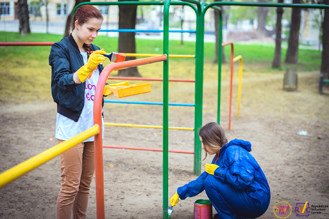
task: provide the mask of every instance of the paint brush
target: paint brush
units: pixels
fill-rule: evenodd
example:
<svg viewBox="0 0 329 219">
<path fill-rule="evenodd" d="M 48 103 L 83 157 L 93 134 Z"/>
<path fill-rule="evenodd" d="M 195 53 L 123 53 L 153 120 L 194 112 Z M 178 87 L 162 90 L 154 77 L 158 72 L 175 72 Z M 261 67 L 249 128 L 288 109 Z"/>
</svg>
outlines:
<svg viewBox="0 0 329 219">
<path fill-rule="evenodd" d="M 125 61 L 126 55 L 122 53 L 119 53 L 113 52 L 109 54 L 101 54 L 104 56 L 108 58 L 110 58 L 108 59 L 112 62 L 118 63 L 116 62 L 121 62 Z"/>
<path fill-rule="evenodd" d="M 112 52 L 113 53 L 105 54 L 101 54 L 106 57 L 112 62 L 118 63 L 116 62 L 121 62 L 125 61 L 126 55 L 124 53 L 120 53 Z M 93 51 L 90 52 L 93 53 Z"/>
<path fill-rule="evenodd" d="M 168 217 L 169 219 L 173 211 L 172 209 L 172 205 L 169 209 L 168 207 Z"/>
</svg>

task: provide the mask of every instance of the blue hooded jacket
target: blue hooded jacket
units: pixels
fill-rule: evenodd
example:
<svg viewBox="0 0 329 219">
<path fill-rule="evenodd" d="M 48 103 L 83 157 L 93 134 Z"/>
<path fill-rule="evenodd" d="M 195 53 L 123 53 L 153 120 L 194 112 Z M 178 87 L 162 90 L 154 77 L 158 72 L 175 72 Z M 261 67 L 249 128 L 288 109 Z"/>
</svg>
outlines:
<svg viewBox="0 0 329 219">
<path fill-rule="evenodd" d="M 214 173 L 214 177 L 220 180 L 221 182 L 230 184 L 237 190 L 243 191 L 255 202 L 257 206 L 266 206 L 266 211 L 270 197 L 270 189 L 266 178 L 262 170 L 257 162 L 249 152 L 251 151 L 251 143 L 247 141 L 236 139 L 234 139 L 222 147 L 219 154 L 214 157 L 212 164 L 215 164 L 219 166 Z M 192 197 L 200 193 L 204 190 L 204 182 L 209 175 L 205 170 L 197 179 L 177 189 L 178 196 L 183 200 L 187 197 Z"/>
</svg>

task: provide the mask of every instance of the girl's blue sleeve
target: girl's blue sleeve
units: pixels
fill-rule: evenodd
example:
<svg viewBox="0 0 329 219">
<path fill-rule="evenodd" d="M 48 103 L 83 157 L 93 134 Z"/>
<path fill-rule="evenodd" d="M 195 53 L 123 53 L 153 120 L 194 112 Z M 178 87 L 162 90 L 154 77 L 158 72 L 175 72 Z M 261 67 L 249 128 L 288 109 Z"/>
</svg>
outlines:
<svg viewBox="0 0 329 219">
<path fill-rule="evenodd" d="M 177 190 L 178 196 L 179 194 L 180 199 L 184 200 L 187 197 L 192 197 L 197 195 L 200 193 L 204 190 L 204 181 L 208 175 L 208 174 L 205 170 L 198 178 L 181 187 L 180 186 Z"/>
<path fill-rule="evenodd" d="M 59 88 L 59 89 L 64 90 L 68 90 L 72 89 L 78 85 L 74 82 L 73 77 L 74 72 L 70 72 L 70 64 L 67 56 L 69 55 L 65 53 L 65 50 L 58 44 L 56 43 L 52 46 L 51 51 L 49 57 L 49 64 L 51 65 L 52 69 L 52 76 L 53 82 L 55 82 Z"/>
</svg>

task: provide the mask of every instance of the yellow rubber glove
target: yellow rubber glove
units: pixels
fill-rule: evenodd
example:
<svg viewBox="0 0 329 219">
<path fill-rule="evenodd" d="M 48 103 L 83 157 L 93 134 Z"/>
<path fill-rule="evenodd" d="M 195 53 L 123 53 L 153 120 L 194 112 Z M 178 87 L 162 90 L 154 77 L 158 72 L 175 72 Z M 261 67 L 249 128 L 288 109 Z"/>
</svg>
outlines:
<svg viewBox="0 0 329 219">
<path fill-rule="evenodd" d="M 206 164 L 205 167 L 205 171 L 209 174 L 214 175 L 215 170 L 219 167 L 218 165 L 214 164 Z"/>
<path fill-rule="evenodd" d="M 106 60 L 106 57 L 100 54 L 106 54 L 106 52 L 102 49 L 103 50 L 98 50 L 93 52 L 89 57 L 87 64 L 83 65 L 77 72 L 79 78 L 81 82 L 85 82 L 86 78 L 95 70 L 98 65 Z"/>
<path fill-rule="evenodd" d="M 179 196 L 177 192 L 171 197 L 170 202 L 171 206 L 176 206 L 179 201 Z"/>
</svg>

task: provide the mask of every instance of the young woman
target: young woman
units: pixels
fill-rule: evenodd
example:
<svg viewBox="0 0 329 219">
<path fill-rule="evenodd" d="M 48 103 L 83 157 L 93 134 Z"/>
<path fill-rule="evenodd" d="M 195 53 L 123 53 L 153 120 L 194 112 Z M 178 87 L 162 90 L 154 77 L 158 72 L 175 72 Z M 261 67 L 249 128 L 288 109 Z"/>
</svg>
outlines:
<svg viewBox="0 0 329 219">
<path fill-rule="evenodd" d="M 102 63 L 106 58 L 101 54 L 105 54 L 105 50 L 101 50 L 96 46 L 91 44 L 96 37 L 101 27 L 103 19 L 102 15 L 98 9 L 89 5 L 85 5 L 78 8 L 74 16 L 72 34 L 53 45 L 49 57 L 49 63 L 52 69 L 52 75 L 51 86 L 53 99 L 57 104 L 56 137 L 60 143 L 71 138 L 93 126 L 93 111 L 95 92 L 97 83 L 99 76 L 103 69 Z M 90 186 L 94 172 L 94 137 L 91 137 L 60 155 L 62 183 L 57 202 L 57 218 L 68 219 L 73 215 L 73 218 L 85 218 L 87 208 Z"/>
<path fill-rule="evenodd" d="M 174 206 L 178 203 L 179 199 L 183 200 L 187 197 L 193 197 L 205 190 L 208 197 L 218 213 L 215 218 L 227 219 L 244 218 L 255 218 L 261 216 L 268 208 L 270 201 L 270 189 L 266 178 L 262 170 L 253 156 L 249 153 L 251 150 L 251 144 L 247 141 L 235 139 L 227 143 L 223 129 L 216 123 L 212 122 L 205 125 L 199 132 L 200 140 L 205 151 L 211 155 L 216 154 L 211 164 L 205 164 L 205 171 L 195 180 L 177 189 L 177 191 L 170 200 L 171 205 Z"/>
</svg>

